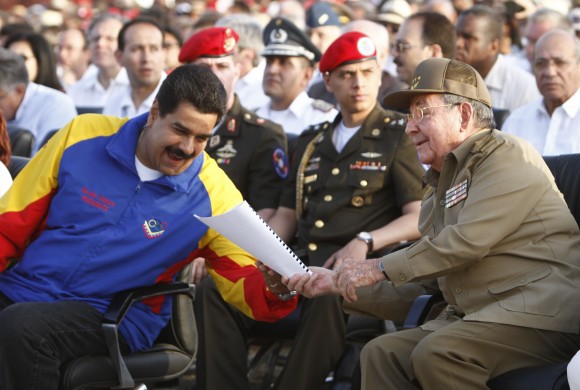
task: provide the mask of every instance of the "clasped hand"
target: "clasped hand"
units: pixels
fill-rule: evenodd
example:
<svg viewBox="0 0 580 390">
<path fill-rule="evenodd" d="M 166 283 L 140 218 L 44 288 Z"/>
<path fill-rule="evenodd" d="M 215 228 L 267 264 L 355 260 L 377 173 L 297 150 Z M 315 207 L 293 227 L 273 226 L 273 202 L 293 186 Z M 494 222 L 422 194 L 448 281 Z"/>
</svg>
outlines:
<svg viewBox="0 0 580 390">
<path fill-rule="evenodd" d="M 361 260 L 347 259 L 342 262 L 340 268 L 333 270 L 321 267 L 309 267 L 312 274 L 293 275 L 291 278 L 282 277 L 281 281 L 290 290 L 294 290 L 303 295 L 309 298 L 330 294 L 339 294 L 349 302 L 353 302 L 357 300 L 356 289 L 360 287 L 369 286 L 385 279 L 378 267 L 379 259 Z"/>
</svg>

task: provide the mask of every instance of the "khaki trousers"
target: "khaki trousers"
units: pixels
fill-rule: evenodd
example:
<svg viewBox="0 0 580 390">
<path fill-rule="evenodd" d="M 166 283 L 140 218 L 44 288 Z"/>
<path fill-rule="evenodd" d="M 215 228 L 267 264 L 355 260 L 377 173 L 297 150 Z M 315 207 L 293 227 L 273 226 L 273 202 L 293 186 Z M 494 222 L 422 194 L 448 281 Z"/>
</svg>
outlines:
<svg viewBox="0 0 580 390">
<path fill-rule="evenodd" d="M 452 390 L 487 389 L 487 380 L 514 369 L 568 360 L 578 351 L 580 344 L 580 335 L 507 325 L 459 320 L 452 322 L 434 320 L 427 324 L 444 325 L 433 332 L 419 328 L 401 331 L 384 335 L 369 342 L 361 352 L 361 364 L 362 388 L 371 390 L 378 389 L 402 390 L 407 389 L 437 389 Z"/>
</svg>

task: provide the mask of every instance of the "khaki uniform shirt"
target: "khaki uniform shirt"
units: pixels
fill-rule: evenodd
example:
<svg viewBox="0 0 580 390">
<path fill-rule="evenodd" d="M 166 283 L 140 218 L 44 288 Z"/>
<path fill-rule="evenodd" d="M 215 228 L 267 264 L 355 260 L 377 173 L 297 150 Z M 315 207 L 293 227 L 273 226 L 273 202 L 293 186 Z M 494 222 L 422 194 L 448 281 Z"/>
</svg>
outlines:
<svg viewBox="0 0 580 390">
<path fill-rule="evenodd" d="M 445 158 L 442 173 L 429 170 L 423 179 L 432 186 L 422 204 L 419 226 L 423 238 L 409 248 L 386 256 L 382 260 L 386 273 L 395 285 L 438 276 L 439 285 L 447 301 L 463 314 L 466 321 L 484 321 L 572 333 L 579 333 L 580 303 L 578 296 L 580 289 L 580 237 L 578 227 L 540 154 L 530 145 L 515 137 L 493 130 L 482 130 L 468 139 Z"/>
</svg>

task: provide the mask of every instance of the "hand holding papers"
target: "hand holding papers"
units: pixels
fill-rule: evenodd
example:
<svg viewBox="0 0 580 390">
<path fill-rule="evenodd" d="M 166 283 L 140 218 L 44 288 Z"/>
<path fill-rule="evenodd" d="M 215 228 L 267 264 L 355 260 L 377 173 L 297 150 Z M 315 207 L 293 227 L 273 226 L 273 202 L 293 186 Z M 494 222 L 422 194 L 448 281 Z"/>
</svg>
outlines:
<svg viewBox="0 0 580 390">
<path fill-rule="evenodd" d="M 280 275 L 289 277 L 296 274 L 302 274 L 309 272 L 307 267 L 261 218 L 257 214 L 245 201 L 244 202 L 223 214 L 211 217 L 204 217 L 194 216 L 199 220 L 249 253 Z"/>
</svg>

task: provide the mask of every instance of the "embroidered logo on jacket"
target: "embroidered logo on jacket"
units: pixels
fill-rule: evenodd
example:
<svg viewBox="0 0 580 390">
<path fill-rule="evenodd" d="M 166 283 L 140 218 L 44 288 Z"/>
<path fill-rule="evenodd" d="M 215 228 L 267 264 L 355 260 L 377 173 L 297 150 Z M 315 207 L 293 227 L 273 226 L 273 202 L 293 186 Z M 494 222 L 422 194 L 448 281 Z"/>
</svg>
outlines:
<svg viewBox="0 0 580 390">
<path fill-rule="evenodd" d="M 145 220 L 142 226 L 147 238 L 151 238 L 150 239 L 159 237 L 163 234 L 167 227 L 167 223 L 156 219 Z"/>
</svg>

